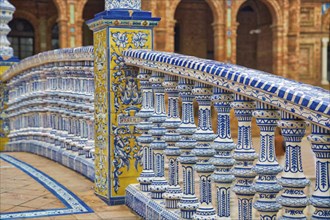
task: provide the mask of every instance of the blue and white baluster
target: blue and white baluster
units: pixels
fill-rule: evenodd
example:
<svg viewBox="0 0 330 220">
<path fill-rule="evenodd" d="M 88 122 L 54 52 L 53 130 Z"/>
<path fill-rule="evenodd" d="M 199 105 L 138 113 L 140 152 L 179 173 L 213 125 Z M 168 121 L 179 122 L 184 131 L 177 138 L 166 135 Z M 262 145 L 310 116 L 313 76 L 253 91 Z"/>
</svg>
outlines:
<svg viewBox="0 0 330 220">
<path fill-rule="evenodd" d="M 183 178 L 183 194 L 180 201 L 178 205 L 181 211 L 181 217 L 184 219 L 191 219 L 196 211 L 199 205 L 198 199 L 195 194 L 195 171 L 194 166 L 197 162 L 197 158 L 191 151 L 195 148 L 196 144 L 196 140 L 191 137 L 196 131 L 196 126 L 194 120 L 194 112 L 193 103 L 194 95 L 192 94 L 192 90 L 194 86 L 194 82 L 192 80 L 184 78 L 179 78 L 178 88 L 179 94 L 181 98 L 182 104 L 182 121 L 177 131 L 180 134 L 181 138 L 175 145 L 180 148 L 181 154 L 178 160 L 182 166 Z"/>
<path fill-rule="evenodd" d="M 316 158 L 316 176 L 315 189 L 313 194 L 310 200 L 311 205 L 315 206 L 315 210 L 312 216 L 312 219 L 330 219 L 330 174 L 329 176 L 330 170 L 330 130 L 323 128 L 313 124 L 312 127 L 312 134 L 308 136 L 308 140 L 312 143 L 312 150 L 314 151 Z"/>
<path fill-rule="evenodd" d="M 252 219 L 252 201 L 255 194 L 255 190 L 253 187 L 253 181 L 257 174 L 252 170 L 254 160 L 258 157 L 252 145 L 251 124 L 252 117 L 252 113 L 255 108 L 255 104 L 253 100 L 238 94 L 235 94 L 235 101 L 231 105 L 234 109 L 235 115 L 238 120 L 238 142 L 236 148 L 234 152 L 233 157 L 236 161 L 233 171 L 233 173 L 237 180 L 233 190 L 236 194 L 238 198 L 238 211 L 239 219 L 242 220 Z"/>
<path fill-rule="evenodd" d="M 234 99 L 234 95 L 226 90 L 220 88 L 214 87 L 213 92 L 212 100 L 217 111 L 217 137 L 214 141 L 212 146 L 217 152 L 214 157 L 209 160 L 215 166 L 215 170 L 212 178 L 216 185 L 217 189 L 217 216 L 230 218 L 230 191 L 232 183 L 235 178 L 232 172 L 232 168 L 235 162 L 232 156 L 232 152 L 236 147 L 231 136 L 230 123 L 230 112 L 231 106 L 230 106 Z"/>
<path fill-rule="evenodd" d="M 199 182 L 200 194 L 200 204 L 195 213 L 193 219 L 197 220 L 206 219 L 216 219 L 216 212 L 212 205 L 212 192 L 211 175 L 213 172 L 215 167 L 209 161 L 210 158 L 213 157 L 216 152 L 211 146 L 211 145 L 216 137 L 212 129 L 211 122 L 211 105 L 212 87 L 206 84 L 198 82 L 195 82 L 195 86 L 193 90 L 193 94 L 194 94 L 199 106 L 198 113 L 198 128 L 192 137 L 198 142 L 195 148 L 192 152 L 197 156 L 198 160 L 195 166 L 195 168 L 200 178 Z"/>
<path fill-rule="evenodd" d="M 165 127 L 161 124 L 166 120 L 165 100 L 164 87 L 161 85 L 164 80 L 164 74 L 160 72 L 153 71 L 151 77 L 149 81 L 152 83 L 152 87 L 154 96 L 154 113 L 149 119 L 153 124 L 152 128 L 149 132 L 153 138 L 153 142 L 149 145 L 153 152 L 153 168 L 155 176 L 150 186 L 151 196 L 154 199 L 163 199 L 163 193 L 167 190 L 168 186 L 167 182 L 164 176 L 164 162 L 165 164 L 164 155 L 164 151 L 166 148 L 166 143 L 162 138 L 166 131 Z"/>
<path fill-rule="evenodd" d="M 277 123 L 281 129 L 286 145 L 285 166 L 282 176 L 278 181 L 279 184 L 283 186 L 284 190 L 281 196 L 277 198 L 277 202 L 279 202 L 283 207 L 284 213 L 280 219 L 306 219 L 306 217 L 303 212 L 303 211 L 308 204 L 308 199 L 304 193 L 304 189 L 310 182 L 305 176 L 303 172 L 302 162 L 301 155 L 302 138 L 304 137 L 306 128 L 306 123 L 302 120 L 286 112 L 281 111 L 281 120 Z"/>
<path fill-rule="evenodd" d="M 142 135 L 137 138 L 138 143 L 141 145 L 143 153 L 143 170 L 138 179 L 140 186 L 141 190 L 145 192 L 149 192 L 149 186 L 151 185 L 152 181 L 155 176 L 153 169 L 153 155 L 149 144 L 153 141 L 153 137 L 147 132 L 153 127 L 153 123 L 148 120 L 153 115 L 154 111 L 154 99 L 151 84 L 149 81 L 151 75 L 149 70 L 140 69 L 137 77 L 140 81 L 142 97 L 142 107 L 140 111 L 135 115 L 142 118 L 142 122 L 135 126 L 141 131 L 142 131 Z"/>
<path fill-rule="evenodd" d="M 179 184 L 179 169 L 178 158 L 180 155 L 180 148 L 174 144 L 180 140 L 180 134 L 175 130 L 180 126 L 181 122 L 179 110 L 179 99 L 177 85 L 178 77 L 176 76 L 166 75 L 163 84 L 165 91 L 168 96 L 167 118 L 163 125 L 166 129 L 166 133 L 163 137 L 167 144 L 167 147 L 165 151 L 166 156 L 168 160 L 168 170 L 169 178 L 168 180 L 169 186 L 163 196 L 165 200 L 165 204 L 166 208 L 174 209 L 178 209 L 178 203 L 180 200 L 182 195 L 182 191 Z"/>
<path fill-rule="evenodd" d="M 259 159 L 256 165 L 253 169 L 258 175 L 254 188 L 259 195 L 259 197 L 253 207 L 260 212 L 260 219 L 267 220 L 275 220 L 277 213 L 282 206 L 276 202 L 276 196 L 282 188 L 277 182 L 276 175 L 282 171 L 276 158 L 275 149 L 275 131 L 280 114 L 278 110 L 271 106 L 261 102 L 257 102 L 256 112 L 255 110 L 252 115 L 256 118 L 256 122 L 260 129 L 260 146 Z"/>
</svg>

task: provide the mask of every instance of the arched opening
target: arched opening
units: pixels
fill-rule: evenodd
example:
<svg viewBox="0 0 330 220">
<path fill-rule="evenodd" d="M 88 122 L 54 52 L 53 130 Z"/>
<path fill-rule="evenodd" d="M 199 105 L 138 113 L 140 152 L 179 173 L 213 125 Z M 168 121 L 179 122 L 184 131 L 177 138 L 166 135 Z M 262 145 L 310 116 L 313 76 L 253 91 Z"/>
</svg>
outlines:
<svg viewBox="0 0 330 220">
<path fill-rule="evenodd" d="M 273 35 L 271 26 L 272 24 L 272 17 L 271 13 L 266 5 L 261 1 L 252 0 L 248 0 L 242 4 L 238 12 L 237 17 L 237 22 L 239 23 L 237 31 L 237 56 L 236 60 L 237 64 L 251 68 L 261 70 L 268 72 L 273 73 Z"/>
<path fill-rule="evenodd" d="M 175 27 L 175 44 L 175 52 L 183 54 L 196 56 L 202 58 L 214 59 L 214 37 L 212 25 L 213 19 L 213 14 L 211 9 L 205 0 L 182 0 L 179 4 L 176 10 L 175 15 L 176 24 Z"/>
<path fill-rule="evenodd" d="M 55 23 L 52 28 L 51 31 L 52 32 L 51 35 L 51 45 L 53 50 L 56 49 L 60 48 L 59 41 L 59 28 L 58 23 Z"/>
<path fill-rule="evenodd" d="M 96 14 L 105 10 L 104 7 L 104 0 L 88 0 L 84 8 L 83 13 L 83 20 L 85 21 L 83 24 L 82 30 L 83 36 L 83 46 L 93 45 L 93 33 L 86 24 L 86 21 L 91 19 L 94 18 L 95 14 Z"/>
<path fill-rule="evenodd" d="M 31 23 L 28 21 L 24 19 L 13 19 L 10 23 L 9 21 L 9 26 L 11 29 L 10 34 L 9 32 L 8 38 L 14 51 L 14 55 L 20 59 L 24 59 L 25 58 L 33 55 L 34 53 L 34 43 L 35 45 L 34 38 L 35 32 L 33 27 Z"/>
<path fill-rule="evenodd" d="M 24 38 L 22 35 L 27 36 L 26 32 L 31 25 L 34 32 L 33 37 L 33 54 L 29 53 L 28 54 L 32 55 L 39 52 L 46 51 L 53 48 L 52 45 L 54 37 L 53 36 L 52 30 L 59 16 L 56 5 L 53 0 L 31 0 L 27 1 L 21 0 L 11 0 L 11 3 L 15 6 L 16 10 L 14 14 L 13 23 L 16 19 L 20 20 L 24 20 L 30 24 L 26 27 L 20 28 L 20 30 L 16 29 L 14 34 L 12 30 L 9 34 L 9 36 L 20 36 Z M 15 26 L 25 25 L 25 22 L 19 24 L 15 24 Z M 27 54 L 27 52 L 18 52 L 16 53 Z M 24 33 L 18 33 L 22 31 Z M 15 41 L 13 44 L 17 44 Z M 22 55 L 23 57 L 26 55 Z"/>
</svg>

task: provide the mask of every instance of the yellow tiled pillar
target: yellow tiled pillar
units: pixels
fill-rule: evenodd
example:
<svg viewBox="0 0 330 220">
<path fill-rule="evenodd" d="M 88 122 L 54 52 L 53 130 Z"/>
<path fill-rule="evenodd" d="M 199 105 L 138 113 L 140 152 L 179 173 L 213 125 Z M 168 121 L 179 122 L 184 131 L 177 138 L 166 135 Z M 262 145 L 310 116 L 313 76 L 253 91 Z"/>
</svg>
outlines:
<svg viewBox="0 0 330 220">
<path fill-rule="evenodd" d="M 94 62 L 95 84 L 95 185 L 95 193 L 111 205 L 124 203 L 125 199 L 125 189 L 129 184 L 137 182 L 137 178 L 142 170 L 140 164 L 142 157 L 139 152 L 140 148 L 135 140 L 138 134 L 135 126 L 141 119 L 134 115 L 140 110 L 142 99 L 137 78 L 138 70 L 125 65 L 121 55 L 124 50 L 133 49 L 153 49 L 153 29 L 158 23 L 160 19 L 152 17 L 150 12 L 145 11 L 141 11 L 141 4 L 140 0 L 126 0 L 116 1 L 106 0 L 105 11 L 96 15 L 94 19 L 88 21 L 87 24 L 94 33 Z"/>
</svg>

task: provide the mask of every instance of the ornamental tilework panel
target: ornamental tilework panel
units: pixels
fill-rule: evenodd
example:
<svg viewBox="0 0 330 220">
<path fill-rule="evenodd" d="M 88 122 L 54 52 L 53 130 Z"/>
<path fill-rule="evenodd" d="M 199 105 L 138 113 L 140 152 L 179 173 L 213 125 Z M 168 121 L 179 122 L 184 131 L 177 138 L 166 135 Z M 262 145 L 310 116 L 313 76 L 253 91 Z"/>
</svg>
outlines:
<svg viewBox="0 0 330 220">
<path fill-rule="evenodd" d="M 137 178 L 142 170 L 141 165 L 142 154 L 136 140 L 138 133 L 135 125 L 140 122 L 140 119 L 134 115 L 140 110 L 142 99 L 137 78 L 138 71 L 135 68 L 126 66 L 122 56 L 122 51 L 129 49 L 152 49 L 152 30 L 148 29 L 137 29 L 109 28 L 110 55 L 110 83 L 109 87 L 111 115 L 110 124 L 111 133 L 110 138 L 111 184 L 111 196 L 124 196 L 126 187 L 131 183 L 135 183 Z"/>
<path fill-rule="evenodd" d="M 95 149 L 95 174 L 96 194 L 113 201 L 123 199 L 125 195 L 125 189 L 129 184 L 134 183 L 142 170 L 141 165 L 142 154 L 136 140 L 138 132 L 134 125 L 140 122 L 140 119 L 134 115 L 140 110 L 142 100 L 141 93 L 139 89 L 139 83 L 136 78 L 138 73 L 136 68 L 126 66 L 122 57 L 122 51 L 129 49 L 152 49 L 152 29 L 146 29 L 107 28 L 94 33 L 95 61 Z"/>
<path fill-rule="evenodd" d="M 107 72 L 108 67 L 107 62 L 107 34 L 106 29 L 99 31 L 94 33 L 94 49 L 95 63 L 98 64 L 94 66 L 95 77 L 94 81 L 95 85 L 95 95 L 94 99 L 95 117 L 95 172 L 95 186 L 96 184 L 95 193 L 103 197 L 108 198 L 109 196 L 109 177 L 108 173 L 109 169 L 108 158 L 109 158 L 108 151 L 108 140 L 109 142 L 108 133 L 108 102 L 107 83 L 108 79 Z"/>
</svg>

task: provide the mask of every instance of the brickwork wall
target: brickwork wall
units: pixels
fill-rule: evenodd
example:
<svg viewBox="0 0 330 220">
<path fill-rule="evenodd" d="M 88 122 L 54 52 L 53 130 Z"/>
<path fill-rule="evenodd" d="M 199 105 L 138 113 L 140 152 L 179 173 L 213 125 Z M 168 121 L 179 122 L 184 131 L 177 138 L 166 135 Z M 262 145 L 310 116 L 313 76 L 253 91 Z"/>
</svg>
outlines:
<svg viewBox="0 0 330 220">
<path fill-rule="evenodd" d="M 244 19 L 241 23 L 237 18 L 241 16 L 239 10 L 243 4 L 247 4 L 245 0 L 232 0 L 228 11 L 228 2 L 224 0 L 142 0 L 142 9 L 151 11 L 153 15 L 163 18 L 155 30 L 155 49 L 163 51 L 175 51 L 175 27 L 177 23 L 181 27 L 180 38 L 180 52 L 201 57 L 210 57 L 212 50 L 214 60 L 236 63 L 271 72 L 275 74 L 316 85 L 320 85 L 321 77 L 321 37 L 329 37 L 329 28 L 330 14 L 329 10 L 322 14 L 321 9 L 323 1 L 303 0 L 264 0 L 256 1 L 260 7 L 258 21 L 272 21 L 260 27 L 261 31 L 256 40 L 256 46 L 251 42 L 255 36 L 251 36 L 246 32 L 250 27 L 243 27 Z M 51 0 L 39 1 L 11 0 L 17 9 L 14 15 L 15 18 L 26 18 L 35 28 L 36 33 L 35 42 L 35 53 L 50 49 L 50 29 L 57 21 L 60 29 L 60 47 L 75 47 L 91 43 L 91 37 L 84 23 L 86 19 L 92 18 L 94 14 L 104 8 L 102 0 Z M 257 54 L 252 56 L 242 53 L 242 47 L 246 47 L 247 54 L 252 53 Z M 190 16 L 194 19 L 185 19 Z M 254 47 L 255 52 L 251 51 Z"/>
</svg>

